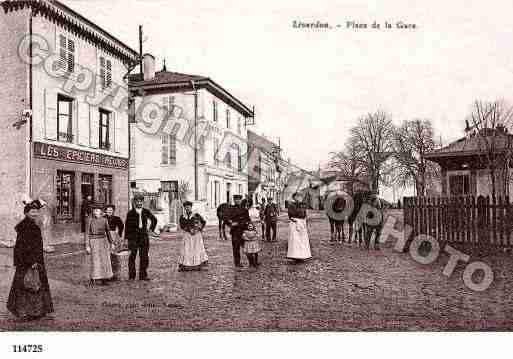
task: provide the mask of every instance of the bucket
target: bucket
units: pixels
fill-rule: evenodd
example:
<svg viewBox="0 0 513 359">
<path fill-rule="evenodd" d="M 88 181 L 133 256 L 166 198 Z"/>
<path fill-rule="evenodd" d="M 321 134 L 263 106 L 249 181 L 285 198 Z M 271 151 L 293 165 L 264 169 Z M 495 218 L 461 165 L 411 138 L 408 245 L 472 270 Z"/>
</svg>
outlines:
<svg viewBox="0 0 513 359">
<path fill-rule="evenodd" d="M 115 278 L 120 279 L 122 278 L 122 273 L 127 273 L 128 262 L 128 258 L 130 253 L 128 250 L 126 250 L 116 253 L 111 253 L 111 259 L 113 274 Z"/>
</svg>

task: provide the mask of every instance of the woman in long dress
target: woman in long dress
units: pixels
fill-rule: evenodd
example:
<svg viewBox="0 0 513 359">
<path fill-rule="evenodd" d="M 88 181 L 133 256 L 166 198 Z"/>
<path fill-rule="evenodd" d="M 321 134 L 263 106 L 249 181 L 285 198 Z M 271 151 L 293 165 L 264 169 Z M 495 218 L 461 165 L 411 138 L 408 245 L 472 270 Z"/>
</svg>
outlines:
<svg viewBox="0 0 513 359">
<path fill-rule="evenodd" d="M 118 253 L 127 248 L 123 242 L 123 238 L 124 224 L 121 218 L 115 215 L 114 216 L 115 209 L 115 205 L 110 204 L 105 207 L 105 217 L 107 220 L 109 226 L 111 238 L 114 248 L 111 254 L 111 263 L 113 274 L 112 280 L 114 281 L 120 278 L 121 265 L 120 260 Z"/>
<path fill-rule="evenodd" d="M 53 305 L 44 261 L 43 250 L 43 242 L 40 228 L 36 223 L 39 207 L 34 201 L 25 206 L 24 211 L 25 217 L 21 222 L 16 225 L 17 238 L 14 249 L 14 265 L 16 269 L 7 305 L 8 310 L 17 317 L 24 320 L 32 320 L 40 318 L 53 311 Z M 36 291 L 26 288 L 24 279 L 27 272 L 30 268 L 38 270 L 40 282 L 40 289 Z"/>
<path fill-rule="evenodd" d="M 311 252 L 306 220 L 306 209 L 302 204 L 300 195 L 296 192 L 293 196 L 293 202 L 288 205 L 288 213 L 290 221 L 289 228 L 289 233 L 287 258 L 294 260 L 296 262 L 300 262 L 305 260 L 311 258 Z"/>
<path fill-rule="evenodd" d="M 107 219 L 103 215 L 102 211 L 103 205 L 101 204 L 92 204 L 93 215 L 86 226 L 85 236 L 87 253 L 90 254 L 90 277 L 92 285 L 97 284 L 105 285 L 113 276 L 110 254 L 112 249 L 114 249 L 113 243 L 110 232 L 110 228 Z"/>
<path fill-rule="evenodd" d="M 201 270 L 201 267 L 207 263 L 208 257 L 204 245 L 202 231 L 206 224 L 206 221 L 197 213 L 192 214 L 192 203 L 188 201 L 184 202 L 185 213 L 181 216 L 179 221 L 182 232 L 182 243 L 178 260 L 179 270 L 182 271 Z"/>
</svg>

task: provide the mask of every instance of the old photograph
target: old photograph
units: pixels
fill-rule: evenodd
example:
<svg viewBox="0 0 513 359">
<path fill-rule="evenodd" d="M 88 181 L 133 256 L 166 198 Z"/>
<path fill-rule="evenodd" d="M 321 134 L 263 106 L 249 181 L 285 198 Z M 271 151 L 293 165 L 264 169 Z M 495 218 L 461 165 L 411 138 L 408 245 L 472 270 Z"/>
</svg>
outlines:
<svg viewBox="0 0 513 359">
<path fill-rule="evenodd" d="M 265 332 L 461 332 L 510 331 L 513 327 L 513 96 L 513 3 L 325 0 L 312 1 L 31 0 L 0 0 L 0 186 L 0 332 Z M 35 343 L 8 342 L 13 353 L 44 351 Z"/>
</svg>

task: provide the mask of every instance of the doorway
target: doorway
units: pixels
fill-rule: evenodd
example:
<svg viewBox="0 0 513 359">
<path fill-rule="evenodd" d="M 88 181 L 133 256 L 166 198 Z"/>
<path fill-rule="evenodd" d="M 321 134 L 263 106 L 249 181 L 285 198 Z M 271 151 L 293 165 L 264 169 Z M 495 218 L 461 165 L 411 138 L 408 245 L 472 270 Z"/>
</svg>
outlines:
<svg viewBox="0 0 513 359">
<path fill-rule="evenodd" d="M 226 203 L 231 204 L 231 183 L 227 183 L 226 186 Z"/>
</svg>

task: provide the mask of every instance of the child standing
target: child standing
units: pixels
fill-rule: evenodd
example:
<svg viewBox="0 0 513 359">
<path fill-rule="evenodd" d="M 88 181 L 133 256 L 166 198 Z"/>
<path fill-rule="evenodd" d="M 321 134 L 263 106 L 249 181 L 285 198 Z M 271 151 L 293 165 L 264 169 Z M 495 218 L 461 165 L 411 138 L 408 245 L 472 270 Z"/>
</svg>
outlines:
<svg viewBox="0 0 513 359">
<path fill-rule="evenodd" d="M 243 233 L 242 237 L 244 241 L 244 251 L 248 259 L 249 265 L 251 267 L 256 267 L 259 265 L 258 260 L 258 253 L 262 250 L 259 241 L 259 236 L 253 223 L 248 223 L 246 230 Z"/>
</svg>

